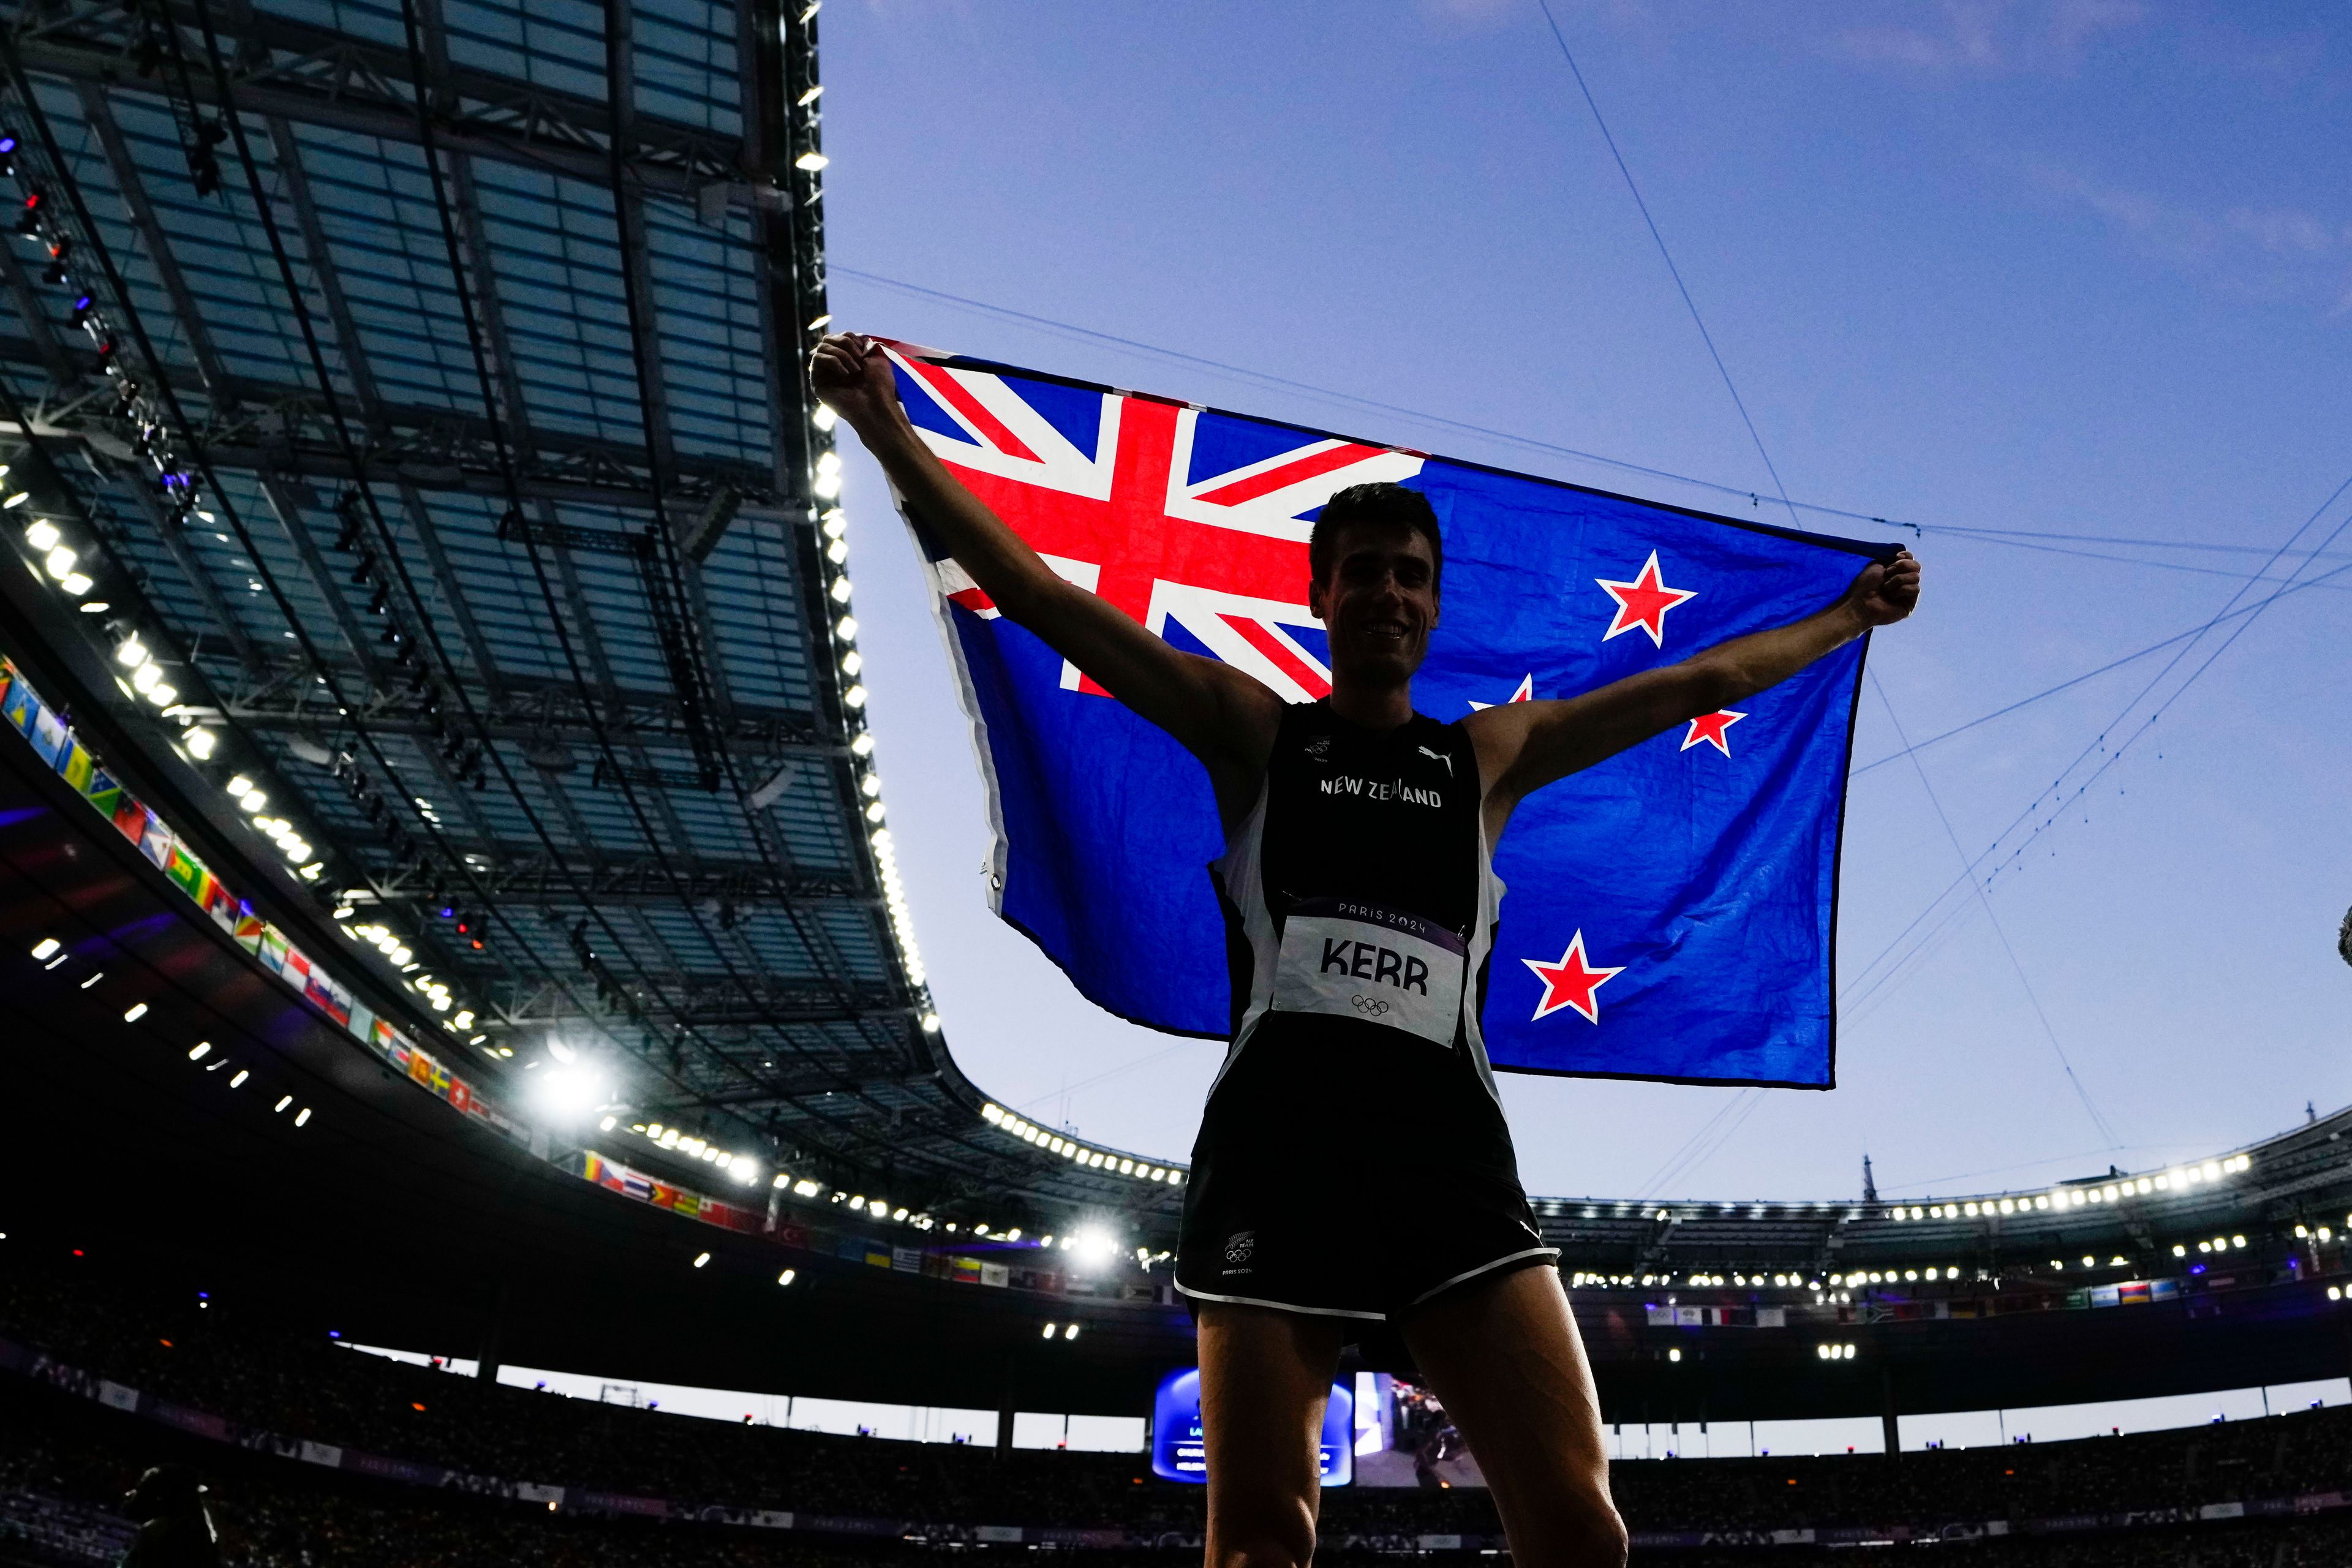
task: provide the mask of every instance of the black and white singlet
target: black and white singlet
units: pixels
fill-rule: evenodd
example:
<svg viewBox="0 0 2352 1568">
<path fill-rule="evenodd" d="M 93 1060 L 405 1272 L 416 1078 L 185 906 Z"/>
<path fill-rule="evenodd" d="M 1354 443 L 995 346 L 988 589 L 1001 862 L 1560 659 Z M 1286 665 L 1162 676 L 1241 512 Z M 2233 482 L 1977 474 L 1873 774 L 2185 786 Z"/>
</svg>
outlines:
<svg viewBox="0 0 2352 1568">
<path fill-rule="evenodd" d="M 1208 1101 L 1188 1186 L 1176 1283 L 1185 1296 L 1381 1321 L 1479 1274 L 1550 1258 L 1525 1197 L 1478 1023 L 1502 888 L 1491 869 L 1475 752 L 1465 729 L 1419 715 L 1385 735 L 1354 726 L 1320 702 L 1291 706 L 1283 717 L 1258 799 L 1211 869 L 1225 916 L 1234 1015 L 1233 1042 Z"/>
</svg>

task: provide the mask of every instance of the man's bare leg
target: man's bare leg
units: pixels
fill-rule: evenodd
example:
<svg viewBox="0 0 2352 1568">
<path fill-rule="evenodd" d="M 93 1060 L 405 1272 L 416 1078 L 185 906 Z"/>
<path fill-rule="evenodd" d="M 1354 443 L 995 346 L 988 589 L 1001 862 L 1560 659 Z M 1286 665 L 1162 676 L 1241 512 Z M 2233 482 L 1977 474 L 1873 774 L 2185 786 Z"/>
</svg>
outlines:
<svg viewBox="0 0 2352 1568">
<path fill-rule="evenodd" d="M 1345 1330 L 1339 1320 L 1253 1307 L 1203 1301 L 1198 1318 L 1203 1426 L 1208 1468 L 1207 1568 L 1305 1568 L 1313 1555 L 1319 1492 L 1318 1459 L 1320 1430 Z"/>
<path fill-rule="evenodd" d="M 1607 1460 L 1597 1395 L 1575 1323 L 1555 1268 L 1530 1266 L 1466 1283 L 1444 1293 L 1403 1319 L 1400 1327 L 1415 1361 L 1467 1443 L 1495 1498 L 1517 1568 L 1622 1568 L 1626 1557 L 1627 1534 L 1610 1498 Z"/>
</svg>

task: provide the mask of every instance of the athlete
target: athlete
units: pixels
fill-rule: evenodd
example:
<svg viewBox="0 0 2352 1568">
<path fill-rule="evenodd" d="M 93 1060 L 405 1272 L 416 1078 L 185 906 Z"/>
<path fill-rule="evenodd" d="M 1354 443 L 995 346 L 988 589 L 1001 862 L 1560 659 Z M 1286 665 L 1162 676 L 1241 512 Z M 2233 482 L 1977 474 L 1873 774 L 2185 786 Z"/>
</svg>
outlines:
<svg viewBox="0 0 2352 1568">
<path fill-rule="evenodd" d="M 1396 1332 L 1476 1456 L 1521 1568 L 1622 1564 L 1627 1537 L 1611 1500 L 1598 1398 L 1559 1277 L 1524 1194 L 1477 1024 L 1499 895 L 1490 851 L 1528 794 L 1693 719 L 1748 699 L 1916 605 L 1921 574 L 1908 552 L 1866 566 L 1840 598 L 1813 614 L 1567 700 L 1497 704 L 1449 725 L 1414 712 L 1411 684 L 1440 612 L 1443 542 L 1427 499 L 1398 484 L 1359 484 L 1331 497 L 1309 540 L 1309 606 L 1328 634 L 1331 695 L 1292 705 L 1232 666 L 1177 650 L 1116 607 L 1063 579 L 936 458 L 900 407 L 888 359 L 871 338 L 829 335 L 812 358 L 814 390 L 854 428 L 911 508 L 997 607 L 1183 745 L 1207 769 L 1227 838 L 1213 874 L 1228 924 L 1234 1037 L 1205 1110 L 1187 1189 L 1177 1279 L 1197 1320 L 1208 1477 L 1207 1568 L 1304 1568 L 1314 1553 L 1319 1425 L 1341 1349 L 1384 1332 Z"/>
</svg>

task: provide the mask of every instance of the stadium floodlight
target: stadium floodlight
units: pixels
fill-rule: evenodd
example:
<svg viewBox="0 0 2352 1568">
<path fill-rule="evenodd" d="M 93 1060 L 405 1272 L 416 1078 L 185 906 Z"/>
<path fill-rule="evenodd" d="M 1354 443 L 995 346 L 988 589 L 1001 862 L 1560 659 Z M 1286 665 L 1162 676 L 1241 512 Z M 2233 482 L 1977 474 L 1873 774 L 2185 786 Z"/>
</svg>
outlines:
<svg viewBox="0 0 2352 1568">
<path fill-rule="evenodd" d="M 1017 1242 L 1021 1239 L 1023 1232 L 1020 1227 L 1013 1227 L 1003 1233 L 1005 1239 L 1010 1242 Z"/>
<path fill-rule="evenodd" d="M 610 1114 L 601 1118 L 599 1124 L 599 1131 L 610 1132 L 617 1126 L 617 1119 Z"/>
<path fill-rule="evenodd" d="M 1079 1336 L 1081 1325 L 1074 1322 L 1068 1325 L 1066 1329 L 1063 1336 L 1066 1341 L 1073 1341 Z"/>
<path fill-rule="evenodd" d="M 249 1069 L 239 1069 L 232 1078 L 228 1086 L 233 1089 L 239 1088 L 250 1077 Z"/>
<path fill-rule="evenodd" d="M 294 1125 L 299 1128 L 306 1125 L 311 1115 L 312 1111 L 310 1108 L 305 1107 L 298 1114 L 295 1119 Z"/>
<path fill-rule="evenodd" d="M 192 1061 L 200 1060 L 213 1049 L 209 1042 L 199 1042 L 187 1052 L 187 1058 Z"/>
<path fill-rule="evenodd" d="M 1044 1325 L 1042 1337 L 1046 1340 L 1054 1339 L 1057 1325 L 1052 1322 L 1048 1322 Z"/>
<path fill-rule="evenodd" d="M 94 580 L 85 573 L 69 572 L 58 581 L 60 588 L 72 597 L 79 598 L 88 594 L 94 585 Z"/>
<path fill-rule="evenodd" d="M 577 1052 L 572 1046 L 559 1039 L 550 1039 L 547 1047 L 550 1055 L 560 1063 L 568 1065 L 576 1059 Z"/>
<path fill-rule="evenodd" d="M 802 154 L 794 160 L 794 166 L 805 172 L 814 173 L 823 170 L 829 164 L 829 159 L 820 153 L 812 150 Z"/>
<path fill-rule="evenodd" d="M 780 1172 L 775 1173 L 772 1184 L 774 1189 L 788 1189 L 792 1183 L 792 1178 L 788 1173 Z"/>
<path fill-rule="evenodd" d="M 56 938 L 44 938 L 31 949 L 31 956 L 37 960 L 45 960 L 59 951 L 61 944 Z"/>
<path fill-rule="evenodd" d="M 796 1269 L 788 1267 L 781 1272 L 777 1279 L 778 1285 L 787 1287 L 793 1283 L 796 1277 Z"/>
<path fill-rule="evenodd" d="M 822 1189 L 822 1184 L 813 1180 L 803 1179 L 794 1183 L 793 1190 L 796 1195 L 805 1197 L 815 1196 Z"/>
<path fill-rule="evenodd" d="M 25 537 L 27 542 L 35 551 L 45 552 L 56 548 L 62 535 L 53 523 L 45 519 L 37 519 L 26 529 Z"/>
<path fill-rule="evenodd" d="M 123 1018 L 126 1023 L 135 1023 L 149 1011 L 148 1004 L 142 1002 L 134 1005 L 124 1013 Z"/>
<path fill-rule="evenodd" d="M 850 749 L 855 756 L 864 757 L 870 754 L 874 749 L 874 741 L 870 733 L 860 733 L 850 742 Z M 844 626 L 853 624 L 845 619 Z"/>
<path fill-rule="evenodd" d="M 711 1258 L 711 1253 L 705 1251 L 698 1254 L 692 1263 L 692 1267 L 698 1269 L 708 1265 Z"/>
<path fill-rule="evenodd" d="M 293 1098 L 290 1093 L 283 1096 L 273 1107 L 273 1113 L 281 1113 L 292 1103 Z"/>
<path fill-rule="evenodd" d="M 151 656 L 134 633 L 118 647 L 115 656 L 119 664 L 127 668 L 136 668 L 147 662 Z"/>
<path fill-rule="evenodd" d="M 78 560 L 78 553 L 69 547 L 59 544 L 48 552 L 44 561 L 45 567 L 53 580 L 61 582 L 71 574 Z"/>
<path fill-rule="evenodd" d="M 197 728 L 190 731 L 186 737 L 187 750 L 198 760 L 208 760 L 215 752 L 217 743 L 217 731 L 208 728 Z"/>
</svg>

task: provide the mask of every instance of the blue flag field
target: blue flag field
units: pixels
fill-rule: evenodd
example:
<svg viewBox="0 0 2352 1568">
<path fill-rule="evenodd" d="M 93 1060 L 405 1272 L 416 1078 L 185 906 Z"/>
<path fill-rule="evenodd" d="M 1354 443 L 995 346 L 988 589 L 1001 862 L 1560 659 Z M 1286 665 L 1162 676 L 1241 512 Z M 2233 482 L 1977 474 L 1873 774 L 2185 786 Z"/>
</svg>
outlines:
<svg viewBox="0 0 2352 1568">
<path fill-rule="evenodd" d="M 1307 608 L 1307 530 L 1332 491 L 1368 479 L 1402 482 L 1429 497 L 1444 534 L 1441 617 L 1413 689 L 1418 710 L 1450 722 L 1488 704 L 1566 697 L 1821 608 L 1892 548 L 1695 512 L 1372 443 L 898 345 L 891 350 L 902 400 L 932 449 L 1066 578 L 1101 595 L 1179 648 L 1233 663 L 1294 702 L 1328 693 L 1328 644 Z M 1748 702 L 1664 734 L 1523 801 L 1495 855 L 1504 897 L 1483 1024 L 1494 1067 L 1526 1072 L 1828 1089 L 1834 1071 L 1833 934 L 1844 788 L 1865 642 L 1855 642 Z M 1005 619 L 910 518 L 931 573 L 991 795 L 997 913 L 1030 936 L 1097 1005 L 1152 1028 L 1223 1038 L 1229 1019 L 1223 930 L 1206 866 L 1223 847 L 1205 771 L 1171 739 L 1127 710 L 1032 635 Z"/>
</svg>

